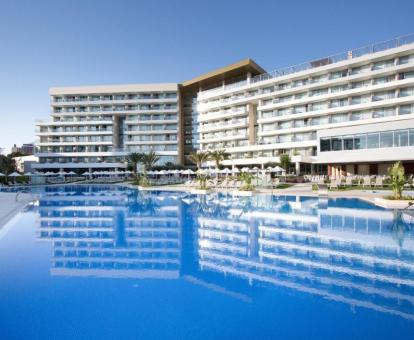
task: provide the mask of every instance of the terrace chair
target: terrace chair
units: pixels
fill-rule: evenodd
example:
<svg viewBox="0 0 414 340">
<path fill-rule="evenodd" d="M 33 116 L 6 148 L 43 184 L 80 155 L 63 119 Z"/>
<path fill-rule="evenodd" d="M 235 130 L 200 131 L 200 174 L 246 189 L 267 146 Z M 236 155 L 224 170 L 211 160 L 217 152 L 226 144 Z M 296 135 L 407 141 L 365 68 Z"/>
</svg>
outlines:
<svg viewBox="0 0 414 340">
<path fill-rule="evenodd" d="M 381 176 L 377 176 L 375 180 L 375 182 L 374 186 L 377 187 L 383 187 L 383 177 Z"/>
<path fill-rule="evenodd" d="M 221 184 L 220 188 L 227 189 L 228 187 L 228 180 L 226 179 L 222 181 Z"/>
<path fill-rule="evenodd" d="M 338 189 L 338 180 L 334 179 L 336 180 L 331 180 L 330 184 L 329 185 L 329 189 Z"/>
<path fill-rule="evenodd" d="M 231 189 L 235 189 L 236 187 L 236 181 L 234 180 L 230 180 L 228 183 L 228 188 Z"/>
<path fill-rule="evenodd" d="M 229 189 L 231 189 L 232 188 L 234 183 L 233 184 L 233 180 L 227 180 L 226 188 Z"/>
<path fill-rule="evenodd" d="M 278 187 L 280 183 L 280 179 L 279 178 L 275 178 L 272 182 L 272 188 L 276 188 Z"/>
<path fill-rule="evenodd" d="M 372 186 L 371 182 L 371 178 L 369 176 L 365 176 L 363 179 L 363 185 L 361 186 L 366 187 L 366 186 L 370 187 Z"/>
<path fill-rule="evenodd" d="M 350 176 L 347 176 L 345 179 L 345 186 L 351 186 L 353 185 L 352 181 L 354 179 Z"/>
</svg>

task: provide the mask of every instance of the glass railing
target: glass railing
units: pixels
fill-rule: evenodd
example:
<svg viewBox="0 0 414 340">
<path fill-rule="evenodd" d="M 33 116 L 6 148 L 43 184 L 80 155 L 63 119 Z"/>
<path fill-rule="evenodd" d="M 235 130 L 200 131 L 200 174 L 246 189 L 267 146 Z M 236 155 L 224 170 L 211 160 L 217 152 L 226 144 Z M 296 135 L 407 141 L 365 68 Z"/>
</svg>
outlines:
<svg viewBox="0 0 414 340">
<path fill-rule="evenodd" d="M 413 43 L 414 43 L 414 34 L 410 34 L 386 41 L 370 45 L 334 55 L 292 66 L 275 70 L 268 73 L 261 74 L 251 78 L 250 84 L 264 81 L 311 69 L 317 68 L 347 60 L 379 52 Z M 246 85 L 246 83 L 242 82 L 229 85 L 223 87 L 219 87 L 201 92 L 201 97 L 205 94 L 213 93 L 217 91 L 230 89 Z"/>
</svg>

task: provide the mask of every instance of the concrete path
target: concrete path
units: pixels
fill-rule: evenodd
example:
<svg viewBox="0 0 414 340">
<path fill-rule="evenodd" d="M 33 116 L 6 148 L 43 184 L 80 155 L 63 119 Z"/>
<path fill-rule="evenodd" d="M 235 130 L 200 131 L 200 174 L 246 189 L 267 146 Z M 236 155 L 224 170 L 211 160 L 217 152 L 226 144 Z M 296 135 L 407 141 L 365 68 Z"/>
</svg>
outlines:
<svg viewBox="0 0 414 340">
<path fill-rule="evenodd" d="M 0 229 L 12 218 L 26 205 L 35 198 L 30 194 L 24 193 L 16 194 L 18 193 L 12 193 L 0 192 Z"/>
</svg>

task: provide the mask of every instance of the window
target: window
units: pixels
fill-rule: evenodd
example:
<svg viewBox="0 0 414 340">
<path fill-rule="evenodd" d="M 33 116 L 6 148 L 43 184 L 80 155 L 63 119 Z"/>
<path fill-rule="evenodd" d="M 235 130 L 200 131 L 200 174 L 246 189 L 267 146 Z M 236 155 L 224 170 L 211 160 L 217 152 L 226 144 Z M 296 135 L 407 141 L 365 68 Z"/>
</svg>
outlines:
<svg viewBox="0 0 414 340">
<path fill-rule="evenodd" d="M 343 144 L 344 150 L 353 150 L 354 148 L 354 140 L 352 135 L 348 136 L 344 136 L 343 139 Z"/>
<path fill-rule="evenodd" d="M 410 129 L 409 132 L 409 144 L 410 146 L 414 146 L 414 129 Z"/>
<path fill-rule="evenodd" d="M 316 96 L 323 95 L 328 93 L 328 88 L 323 88 L 325 89 L 320 89 L 312 90 L 310 94 L 312 96 Z"/>
<path fill-rule="evenodd" d="M 394 140 L 395 146 L 404 147 L 404 146 L 408 146 L 408 130 L 402 130 L 400 131 L 396 131 L 394 134 Z"/>
<path fill-rule="evenodd" d="M 343 71 L 332 72 L 330 75 L 330 79 L 336 79 L 340 78 L 345 77 L 347 76 L 348 72 L 347 70 L 341 70 Z"/>
<path fill-rule="evenodd" d="M 366 149 L 367 143 L 367 136 L 364 134 L 360 135 L 355 135 L 354 138 L 354 145 L 355 149 Z"/>
<path fill-rule="evenodd" d="M 370 148 L 378 148 L 379 146 L 379 133 L 372 133 L 367 135 L 367 147 Z"/>
<path fill-rule="evenodd" d="M 331 116 L 331 123 L 339 123 L 348 121 L 348 114 L 346 113 L 342 114 L 338 114 L 334 115 Z"/>
<path fill-rule="evenodd" d="M 303 105 L 299 106 L 295 106 L 294 108 L 294 112 L 297 113 L 302 113 L 306 112 L 306 105 Z"/>
<path fill-rule="evenodd" d="M 410 96 L 414 95 L 414 87 L 407 87 L 409 88 L 404 88 L 400 89 L 399 96 L 399 97 L 403 97 Z"/>
<path fill-rule="evenodd" d="M 393 108 L 375 108 L 373 114 L 373 118 L 379 118 L 393 116 L 395 115 L 395 109 Z"/>
<path fill-rule="evenodd" d="M 330 151 L 331 151 L 331 142 L 330 138 L 321 138 L 320 141 L 320 146 L 321 152 Z"/>
<path fill-rule="evenodd" d="M 383 100 L 387 99 L 391 99 L 394 98 L 395 91 L 393 89 L 392 91 L 388 91 L 378 92 L 374 93 L 372 100 L 375 101 Z"/>
<path fill-rule="evenodd" d="M 334 137 L 332 138 L 331 139 L 332 151 L 341 151 L 342 149 L 342 139 L 339 137 Z"/>
<path fill-rule="evenodd" d="M 414 60 L 414 55 L 407 55 L 409 56 L 404 56 L 399 58 L 399 64 L 406 64 L 410 62 L 413 62 Z"/>
<path fill-rule="evenodd" d="M 352 68 L 350 72 L 350 75 L 354 75 L 370 71 L 370 65 L 363 65 L 363 66 Z"/>
<path fill-rule="evenodd" d="M 410 114 L 414 112 L 414 105 L 410 104 L 408 105 L 404 105 L 400 106 L 399 110 L 399 114 L 401 115 Z"/>
<path fill-rule="evenodd" d="M 414 71 L 410 71 L 412 72 L 405 72 L 400 74 L 399 78 L 402 79 L 406 79 L 413 78 L 414 76 Z"/>
<path fill-rule="evenodd" d="M 393 147 L 394 143 L 393 142 L 393 131 L 389 131 L 385 132 L 381 132 L 380 135 L 380 147 L 383 148 L 389 147 Z"/>
<path fill-rule="evenodd" d="M 387 76 L 383 77 L 375 78 L 373 80 L 373 84 L 375 85 L 379 84 L 383 84 L 394 80 L 395 78 L 395 76 Z"/>
<path fill-rule="evenodd" d="M 330 92 L 333 93 L 335 93 L 348 90 L 348 85 L 337 85 L 339 86 L 334 86 L 330 88 Z"/>
<path fill-rule="evenodd" d="M 389 59 L 391 60 L 382 61 L 374 63 L 372 70 L 377 70 L 386 68 L 390 67 L 394 65 L 394 59 Z"/>
</svg>

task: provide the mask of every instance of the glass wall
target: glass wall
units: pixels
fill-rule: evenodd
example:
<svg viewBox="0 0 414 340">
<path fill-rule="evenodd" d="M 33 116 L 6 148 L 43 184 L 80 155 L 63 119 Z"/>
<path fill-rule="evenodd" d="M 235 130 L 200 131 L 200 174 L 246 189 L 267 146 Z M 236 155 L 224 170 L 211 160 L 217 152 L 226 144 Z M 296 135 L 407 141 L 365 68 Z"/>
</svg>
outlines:
<svg viewBox="0 0 414 340">
<path fill-rule="evenodd" d="M 399 147 L 414 146 L 414 129 L 405 129 L 401 130 L 395 130 L 349 135 L 329 137 L 324 137 L 320 139 L 320 152 L 333 151 L 342 151 L 366 149 L 388 148 L 393 147 Z"/>
</svg>

